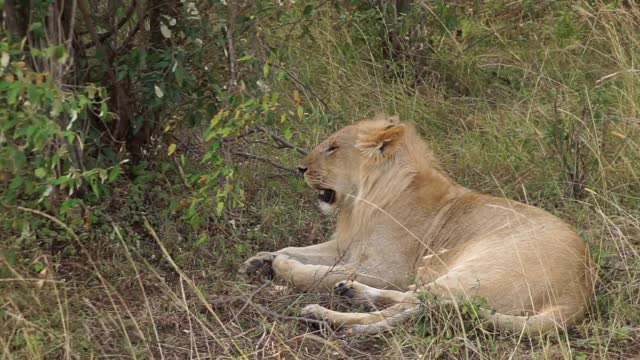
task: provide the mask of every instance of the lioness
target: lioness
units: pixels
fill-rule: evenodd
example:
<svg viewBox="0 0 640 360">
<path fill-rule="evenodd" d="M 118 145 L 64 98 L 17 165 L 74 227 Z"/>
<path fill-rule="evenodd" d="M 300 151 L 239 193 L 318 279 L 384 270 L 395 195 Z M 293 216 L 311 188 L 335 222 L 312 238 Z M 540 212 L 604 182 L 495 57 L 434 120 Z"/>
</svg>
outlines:
<svg viewBox="0 0 640 360">
<path fill-rule="evenodd" d="M 379 305 L 391 305 L 383 310 L 369 313 L 340 313 L 315 305 L 306 306 L 305 312 L 335 325 L 350 328 L 350 332 L 373 333 L 385 330 L 419 311 L 418 292 L 434 293 L 439 300 L 454 303 L 461 298 L 483 297 L 489 307 L 480 309 L 479 315 L 498 330 L 534 335 L 569 326 L 581 320 L 593 294 L 594 273 L 586 245 L 567 224 L 544 210 L 507 199 L 481 194 L 454 183 L 441 169 L 429 148 L 411 124 L 401 123 L 397 117 L 378 116 L 343 128 L 321 143 L 300 162 L 299 168 L 308 185 L 319 192 L 319 206 L 326 214 L 337 214 L 337 227 L 330 241 L 307 247 L 290 247 L 271 253 L 260 253 L 246 261 L 241 271 L 250 274 L 268 269 L 298 289 L 331 289 L 345 295 Z"/>
</svg>

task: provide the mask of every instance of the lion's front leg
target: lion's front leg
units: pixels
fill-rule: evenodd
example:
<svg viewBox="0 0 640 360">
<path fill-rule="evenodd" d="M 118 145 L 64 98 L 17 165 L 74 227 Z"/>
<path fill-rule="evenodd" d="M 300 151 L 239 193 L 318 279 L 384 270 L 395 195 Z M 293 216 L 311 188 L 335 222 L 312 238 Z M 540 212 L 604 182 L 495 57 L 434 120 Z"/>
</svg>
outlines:
<svg viewBox="0 0 640 360">
<path fill-rule="evenodd" d="M 293 287 L 302 290 L 307 290 L 311 289 L 329 292 L 333 290 L 337 282 L 352 279 L 368 285 L 383 287 L 390 285 L 385 280 L 368 272 L 358 264 L 350 263 L 335 265 L 326 265 L 304 264 L 297 260 L 286 255 L 278 254 L 273 262 L 273 269 L 276 276 L 285 280 L 290 283 Z"/>
<path fill-rule="evenodd" d="M 274 274 L 272 267 L 273 261 L 277 255 L 285 255 L 304 264 L 328 265 L 327 266 L 338 264 L 339 260 L 338 250 L 336 242 L 332 240 L 327 242 L 305 247 L 289 247 L 273 252 L 261 252 L 250 258 L 243 263 L 239 270 L 240 274 L 251 278 L 256 277 L 265 277 L 272 278 Z"/>
<path fill-rule="evenodd" d="M 355 267 L 350 265 L 327 265 L 305 264 L 287 255 L 278 254 L 273 262 L 273 269 L 276 276 L 285 280 L 295 288 L 301 290 L 311 290 L 330 291 L 336 282 L 356 276 Z"/>
<path fill-rule="evenodd" d="M 248 259 L 239 267 L 238 273 L 244 276 L 251 278 L 273 278 L 274 274 L 272 268 L 272 263 L 276 256 L 278 252 L 260 252 Z"/>
</svg>

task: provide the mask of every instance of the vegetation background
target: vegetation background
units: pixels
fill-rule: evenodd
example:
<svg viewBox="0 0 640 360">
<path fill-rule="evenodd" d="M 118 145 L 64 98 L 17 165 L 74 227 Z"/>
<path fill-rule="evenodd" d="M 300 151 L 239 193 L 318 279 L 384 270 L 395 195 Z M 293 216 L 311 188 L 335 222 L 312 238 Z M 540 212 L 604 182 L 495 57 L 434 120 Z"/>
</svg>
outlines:
<svg viewBox="0 0 640 360">
<path fill-rule="evenodd" d="M 638 358 L 640 354 L 640 9 L 633 0 L 410 1 L 338 0 L 324 1 L 56 0 L 40 1 L 0 0 L 0 212 L 0 357 L 4 359 L 86 358 L 475 358 Z M 465 186 L 540 206 L 571 223 L 588 242 L 600 276 L 596 298 L 586 322 L 565 333 L 534 339 L 487 332 L 472 315 L 472 306 L 455 309 L 426 308 L 422 316 L 389 333 L 371 337 L 342 337 L 329 328 L 318 329 L 296 318 L 304 304 L 318 302 L 336 309 L 354 308 L 336 296 L 293 293 L 272 284 L 249 284 L 235 275 L 238 265 L 254 252 L 322 242 L 330 233 L 333 221 L 317 214 L 314 195 L 292 171 L 302 154 L 340 126 L 381 112 L 397 115 L 418 125 L 453 178 Z"/>
</svg>

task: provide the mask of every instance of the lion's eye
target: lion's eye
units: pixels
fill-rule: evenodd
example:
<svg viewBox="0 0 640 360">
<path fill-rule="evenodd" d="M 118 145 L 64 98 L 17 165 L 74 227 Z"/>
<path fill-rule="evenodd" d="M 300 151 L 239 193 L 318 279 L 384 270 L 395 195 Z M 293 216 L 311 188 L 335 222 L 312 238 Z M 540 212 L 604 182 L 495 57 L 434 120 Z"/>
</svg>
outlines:
<svg viewBox="0 0 640 360">
<path fill-rule="evenodd" d="M 337 146 L 331 145 L 333 146 L 329 146 L 325 151 L 326 153 L 330 153 L 336 150 L 337 148 Z"/>
</svg>

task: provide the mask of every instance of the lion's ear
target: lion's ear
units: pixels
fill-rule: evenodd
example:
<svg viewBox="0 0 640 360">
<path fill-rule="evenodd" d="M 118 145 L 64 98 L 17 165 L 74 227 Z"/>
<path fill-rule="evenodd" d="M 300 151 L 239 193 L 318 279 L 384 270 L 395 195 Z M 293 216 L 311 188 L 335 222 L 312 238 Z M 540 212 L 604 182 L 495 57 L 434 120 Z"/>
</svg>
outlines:
<svg viewBox="0 0 640 360">
<path fill-rule="evenodd" d="M 356 148 L 360 149 L 366 156 L 387 156 L 395 152 L 399 147 L 405 134 L 406 128 L 404 124 L 396 124 L 394 125 L 390 125 L 384 128 L 364 133 L 360 135 L 356 144 Z"/>
</svg>

